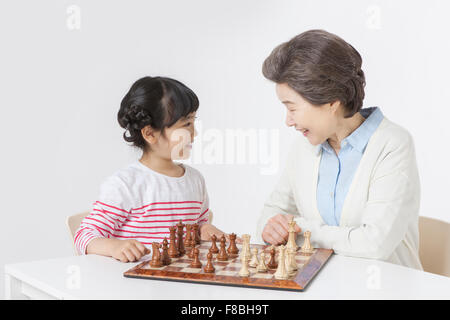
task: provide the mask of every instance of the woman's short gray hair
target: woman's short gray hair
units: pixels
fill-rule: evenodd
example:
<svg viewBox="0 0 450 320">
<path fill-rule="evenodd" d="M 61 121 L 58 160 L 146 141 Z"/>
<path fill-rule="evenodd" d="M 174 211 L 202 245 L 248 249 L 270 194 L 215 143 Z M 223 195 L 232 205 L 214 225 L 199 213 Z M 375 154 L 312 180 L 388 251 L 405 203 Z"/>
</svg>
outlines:
<svg viewBox="0 0 450 320">
<path fill-rule="evenodd" d="M 309 30 L 276 47 L 263 63 L 262 73 L 266 78 L 277 83 L 286 83 L 305 99 L 314 105 L 321 105 L 339 100 L 344 107 L 346 112 L 345 117 L 351 117 L 362 108 L 364 96 L 365 78 L 364 73 L 361 68 L 362 58 L 356 49 L 338 36 L 323 30 Z"/>
</svg>

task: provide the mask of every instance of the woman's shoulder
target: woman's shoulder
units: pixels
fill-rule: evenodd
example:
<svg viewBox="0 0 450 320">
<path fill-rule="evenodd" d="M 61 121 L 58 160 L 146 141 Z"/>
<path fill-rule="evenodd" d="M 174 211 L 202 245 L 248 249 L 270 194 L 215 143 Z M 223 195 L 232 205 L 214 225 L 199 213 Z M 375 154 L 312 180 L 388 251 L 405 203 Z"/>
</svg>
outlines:
<svg viewBox="0 0 450 320">
<path fill-rule="evenodd" d="M 374 141 L 381 145 L 385 148 L 394 149 L 405 147 L 414 147 L 414 141 L 412 136 L 410 132 L 404 127 L 392 121 L 386 117 L 384 117 L 374 134 Z"/>
</svg>

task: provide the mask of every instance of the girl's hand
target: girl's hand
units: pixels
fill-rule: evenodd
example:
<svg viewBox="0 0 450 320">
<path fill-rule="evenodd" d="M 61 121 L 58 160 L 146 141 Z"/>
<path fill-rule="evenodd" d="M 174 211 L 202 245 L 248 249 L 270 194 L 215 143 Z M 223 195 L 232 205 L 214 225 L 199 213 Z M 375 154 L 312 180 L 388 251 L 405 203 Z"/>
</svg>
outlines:
<svg viewBox="0 0 450 320">
<path fill-rule="evenodd" d="M 220 230 L 211 224 L 207 223 L 204 223 L 204 224 L 200 226 L 200 236 L 201 240 L 203 240 L 210 241 L 212 236 L 212 235 L 216 235 L 218 241 L 224 234 L 227 242 L 231 241 L 230 240 L 229 235 Z M 237 244 L 242 242 L 241 238 L 237 237 L 236 236 L 236 240 Z"/>
<path fill-rule="evenodd" d="M 288 234 L 289 227 L 288 223 L 294 216 L 290 214 L 277 214 L 269 219 L 264 228 L 262 233 L 262 237 L 264 241 L 269 243 L 273 245 L 277 245 L 285 243 L 288 239 L 289 232 Z M 296 235 L 302 230 L 297 226 L 299 225 L 295 225 L 295 229 Z"/>
<path fill-rule="evenodd" d="M 143 244 L 136 240 L 132 239 L 133 240 L 117 240 L 113 245 L 111 249 L 111 256 L 116 259 L 122 262 L 133 262 L 137 261 L 142 257 L 151 252 L 150 250 L 143 245 Z"/>
</svg>

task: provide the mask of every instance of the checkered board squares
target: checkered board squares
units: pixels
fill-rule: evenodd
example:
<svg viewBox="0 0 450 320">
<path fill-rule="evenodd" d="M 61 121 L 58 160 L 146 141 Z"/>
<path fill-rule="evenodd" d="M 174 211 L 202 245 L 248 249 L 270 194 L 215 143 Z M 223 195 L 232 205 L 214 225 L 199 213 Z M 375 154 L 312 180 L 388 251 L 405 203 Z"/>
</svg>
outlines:
<svg viewBox="0 0 450 320">
<path fill-rule="evenodd" d="M 191 282 L 248 287 L 266 288 L 282 290 L 288 290 L 301 291 L 312 278 L 317 273 L 332 254 L 332 250 L 322 249 L 315 249 L 312 253 L 306 254 L 297 251 L 295 258 L 298 266 L 298 271 L 287 280 L 278 280 L 273 276 L 277 269 L 270 269 L 264 273 L 257 272 L 255 268 L 249 267 L 250 276 L 246 277 L 240 277 L 239 272 L 242 266 L 239 256 L 230 257 L 228 261 L 218 261 L 216 258 L 217 254 L 213 254 L 213 265 L 215 269 L 215 273 L 205 273 L 202 269 L 206 266 L 207 260 L 207 255 L 211 246 L 211 241 L 204 241 L 197 247 L 199 250 L 199 259 L 202 264 L 202 268 L 191 268 L 190 264 L 192 260 L 186 255 L 176 258 L 171 258 L 171 265 L 156 268 L 150 267 L 150 260 L 145 261 L 124 273 L 124 277 Z M 266 253 L 266 265 L 270 258 L 269 247 L 251 243 L 250 248 L 256 247 L 260 253 L 263 249 Z M 237 244 L 240 253 L 242 249 L 242 244 Z M 275 258 L 278 262 L 278 253 Z"/>
</svg>

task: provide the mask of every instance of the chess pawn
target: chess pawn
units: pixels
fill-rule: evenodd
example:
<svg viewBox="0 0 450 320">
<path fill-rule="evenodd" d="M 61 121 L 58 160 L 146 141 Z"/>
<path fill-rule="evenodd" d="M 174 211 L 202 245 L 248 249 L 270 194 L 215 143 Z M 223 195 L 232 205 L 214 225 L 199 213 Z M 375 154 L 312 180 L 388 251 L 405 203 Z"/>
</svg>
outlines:
<svg viewBox="0 0 450 320">
<path fill-rule="evenodd" d="M 239 252 L 239 250 L 236 245 L 236 234 L 232 233 L 229 236 L 230 240 L 230 244 L 227 250 L 228 254 L 234 256 L 236 256 Z"/>
<path fill-rule="evenodd" d="M 278 267 L 274 275 L 276 279 L 283 280 L 289 279 L 288 278 L 288 274 L 286 270 L 285 255 L 285 250 L 286 250 L 284 245 L 280 245 L 279 248 L 279 258 Z"/>
<path fill-rule="evenodd" d="M 156 268 L 162 267 L 161 257 L 160 254 L 159 247 L 159 243 L 155 242 L 153 242 L 152 245 L 152 258 L 150 264 L 151 267 Z"/>
<path fill-rule="evenodd" d="M 224 235 L 223 235 L 220 240 L 220 248 L 219 252 L 217 256 L 217 260 L 222 261 L 227 261 L 229 257 L 228 256 L 226 249 L 226 243 L 225 245 L 226 240 Z"/>
<path fill-rule="evenodd" d="M 194 252 L 194 256 L 193 260 L 190 265 L 191 268 L 201 268 L 202 266 L 202 264 L 199 259 L 199 250 L 198 248 L 194 248 L 193 250 Z"/>
<path fill-rule="evenodd" d="M 238 274 L 242 277 L 247 277 L 251 274 L 250 273 L 248 266 L 248 263 L 249 261 L 247 256 L 245 255 L 244 254 L 241 258 L 241 263 L 242 265 L 240 270 Z"/>
<path fill-rule="evenodd" d="M 276 252 L 275 251 L 275 247 L 272 245 L 269 252 L 270 254 L 270 259 L 267 265 L 269 269 L 274 269 L 278 267 L 278 263 L 276 261 L 275 256 Z"/>
<path fill-rule="evenodd" d="M 250 259 L 249 266 L 252 267 L 257 267 L 258 263 L 259 265 L 258 256 L 258 249 L 256 248 L 252 248 L 251 253 L 252 251 L 251 261 Z"/>
<path fill-rule="evenodd" d="M 171 261 L 171 259 L 168 254 L 168 242 L 166 238 L 163 241 L 163 245 L 161 257 L 161 261 L 162 265 L 170 265 Z"/>
<path fill-rule="evenodd" d="M 211 238 L 212 244 L 210 250 L 213 254 L 218 253 L 219 251 L 219 250 L 216 244 L 217 239 L 216 235 L 213 234 Z"/>
<path fill-rule="evenodd" d="M 310 240 L 311 234 L 311 232 L 309 231 L 305 231 L 304 234 L 304 243 L 300 250 L 301 252 L 306 253 L 312 253 L 314 250 L 314 248 L 312 248 Z"/>
<path fill-rule="evenodd" d="M 210 249 L 207 255 L 207 263 L 205 267 L 204 268 L 204 272 L 207 273 L 214 273 L 215 269 L 212 263 L 213 254 Z"/>
<path fill-rule="evenodd" d="M 264 249 L 260 254 L 260 258 L 258 266 L 256 268 L 257 272 L 264 273 L 262 272 L 267 272 L 268 269 L 265 263 L 265 254 Z"/>
<path fill-rule="evenodd" d="M 192 225 L 188 224 L 186 224 L 186 236 L 184 242 L 184 247 L 186 248 L 190 248 L 191 244 L 191 233 Z"/>
</svg>

